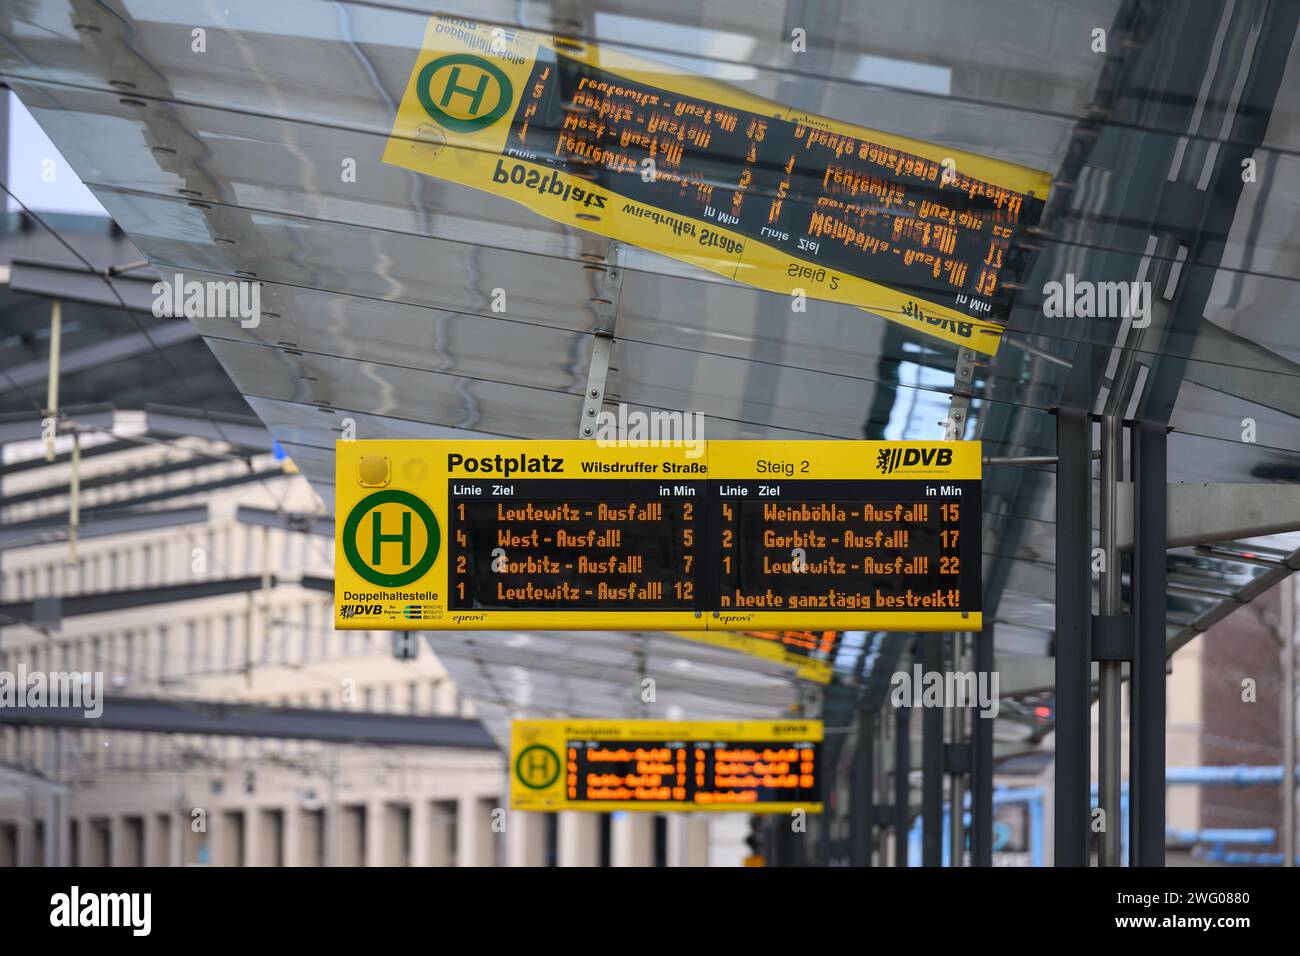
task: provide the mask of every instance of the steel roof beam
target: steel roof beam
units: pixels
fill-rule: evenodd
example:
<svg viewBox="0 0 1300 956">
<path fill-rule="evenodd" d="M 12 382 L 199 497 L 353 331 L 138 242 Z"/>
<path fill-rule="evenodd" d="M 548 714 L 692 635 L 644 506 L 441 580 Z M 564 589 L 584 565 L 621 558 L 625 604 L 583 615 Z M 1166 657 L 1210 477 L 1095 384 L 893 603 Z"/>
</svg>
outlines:
<svg viewBox="0 0 1300 956">
<path fill-rule="evenodd" d="M 70 451 L 57 454 L 52 462 L 48 462 L 42 457 L 33 458 L 0 466 L 0 477 L 28 471 L 35 469 L 68 464 L 72 457 Z M 109 454 L 115 454 L 139 446 L 130 441 L 114 439 L 103 443 L 89 446 L 83 445 L 80 451 L 80 457 L 83 462 L 89 458 Z"/>
<path fill-rule="evenodd" d="M 236 510 L 236 520 L 242 523 L 304 533 L 316 534 L 332 539 L 335 533 L 333 520 L 329 516 L 303 513 L 280 512 L 247 506 L 239 505 Z"/>
<path fill-rule="evenodd" d="M 198 466 L 212 464 L 207 460 L 197 462 L 190 460 L 164 462 L 150 467 L 133 468 L 101 474 L 80 480 L 79 487 L 82 492 L 124 483 L 186 471 Z M 57 485 L 50 485 L 0 498 L 0 509 L 47 498 L 69 495 L 71 491 L 71 482 L 65 482 Z"/>
<path fill-rule="evenodd" d="M 1168 512 L 1167 541 L 1170 548 L 1209 544 L 1282 533 L 1300 531 L 1300 484 L 1224 483 L 1202 485 L 1174 484 L 1168 485 Z M 1133 482 L 1120 482 L 1117 489 L 1118 533 L 1120 550 L 1131 551 L 1134 546 L 1133 503 Z"/>
<path fill-rule="evenodd" d="M 197 484 L 169 489 L 163 491 L 140 496 L 126 501 L 82 509 L 83 520 L 86 515 L 117 508 L 136 506 L 174 498 L 201 494 L 217 490 L 222 490 L 239 485 L 284 477 L 285 471 L 276 467 Z"/>
<path fill-rule="evenodd" d="M 161 349 L 199 338 L 198 329 L 188 321 L 180 320 L 170 322 L 148 330 L 148 334 L 138 332 L 110 339 L 85 347 L 64 352 L 60 357 L 60 375 L 69 375 L 149 354 L 157 348 Z M 11 390 L 43 383 L 48 379 L 49 365 L 48 360 L 38 360 L 23 364 L 12 370 L 1 384 Z"/>
<path fill-rule="evenodd" d="M 1259 344 L 1227 330 L 1203 318 L 1197 327 L 1196 337 L 1187 360 L 1185 378 L 1203 387 L 1252 402 L 1300 419 L 1300 365 L 1285 358 Z M 1289 388 L 1279 388 L 1275 376 L 1287 376 L 1297 381 Z"/>
<path fill-rule="evenodd" d="M 102 715 L 88 718 L 83 708 L 68 707 L 40 708 L 12 707 L 0 708 L 0 724 L 136 732 L 313 740 L 363 746 L 422 746 L 496 751 L 497 746 L 478 720 L 451 717 L 274 707 L 252 704 L 230 704 L 204 701 L 125 697 L 104 698 Z"/>
<path fill-rule="evenodd" d="M 208 508 L 205 503 L 168 510 L 108 512 L 83 517 L 78 527 L 78 539 L 131 533 L 205 522 L 208 518 Z M 66 515 L 61 514 L 14 524 L 0 525 L 0 547 L 6 550 L 62 541 L 67 539 L 68 519 Z"/>
<path fill-rule="evenodd" d="M 13 443 L 42 440 L 43 436 L 42 417 L 34 412 L 18 412 L 0 416 L 0 446 Z M 115 406 L 110 403 L 69 407 L 65 406 L 61 411 L 64 416 L 74 418 L 84 425 L 110 431 L 114 425 Z M 47 463 L 42 459 L 38 464 L 42 466 Z"/>
<path fill-rule="evenodd" d="M 197 437 L 230 444 L 241 450 L 255 452 L 270 452 L 273 445 L 273 438 L 263 423 L 256 418 L 218 413 L 203 413 L 180 407 L 150 404 L 144 407 L 146 426 L 149 434 L 161 437 Z"/>
<path fill-rule="evenodd" d="M 109 308 L 120 309 L 123 301 L 132 312 L 151 313 L 154 299 L 152 287 L 158 281 L 156 276 L 116 275 L 109 281 L 103 273 L 91 271 L 80 265 L 67 265 L 15 259 L 10 264 L 9 287 L 15 292 L 84 303 Z M 121 302 L 113 292 L 114 288 L 121 296 Z"/>
<path fill-rule="evenodd" d="M 37 626 L 57 626 L 61 618 L 116 611 L 259 590 L 265 586 L 274 587 L 277 580 L 272 575 L 268 585 L 260 575 L 127 590 L 118 590 L 68 596 L 54 596 L 25 601 L 0 603 L 0 617 Z"/>
</svg>

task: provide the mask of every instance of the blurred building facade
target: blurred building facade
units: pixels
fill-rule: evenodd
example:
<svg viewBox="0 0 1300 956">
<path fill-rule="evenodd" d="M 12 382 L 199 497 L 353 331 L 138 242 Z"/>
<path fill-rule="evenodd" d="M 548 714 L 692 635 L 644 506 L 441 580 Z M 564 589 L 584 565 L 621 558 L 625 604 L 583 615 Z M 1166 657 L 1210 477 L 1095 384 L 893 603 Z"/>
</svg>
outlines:
<svg viewBox="0 0 1300 956">
<path fill-rule="evenodd" d="M 322 517 L 324 507 L 292 465 L 265 453 L 241 462 L 227 442 L 150 437 L 147 414 L 116 413 L 109 433 L 88 431 L 80 435 L 80 541 L 69 543 L 71 437 L 59 438 L 55 462 L 46 466 L 40 441 L 7 446 L 0 493 L 6 535 L 0 601 L 8 609 L 49 606 L 56 597 L 68 611 L 32 626 L 10 613 L 0 629 L 0 672 L 99 672 L 106 694 L 403 714 L 473 716 L 473 711 L 422 641 L 403 645 L 415 658 L 398 660 L 392 634 L 332 630 L 331 595 L 307 583 L 332 579 L 332 535 L 250 523 L 248 515 L 294 515 L 301 525 Z M 221 865 L 490 864 L 504 861 L 504 843 L 492 829 L 492 811 L 502 806 L 503 761 L 497 751 L 359 747 L 304 741 L 7 726 L 0 733 L 0 759 L 10 773 L 0 796 L 0 864 L 171 865 L 210 863 Z M 118 609 L 81 613 L 68 599 L 116 594 Z M 47 802 L 51 787 L 64 788 L 58 833 L 49 840 Z M 213 586 L 214 594 L 173 601 L 172 588 L 202 581 Z"/>
</svg>

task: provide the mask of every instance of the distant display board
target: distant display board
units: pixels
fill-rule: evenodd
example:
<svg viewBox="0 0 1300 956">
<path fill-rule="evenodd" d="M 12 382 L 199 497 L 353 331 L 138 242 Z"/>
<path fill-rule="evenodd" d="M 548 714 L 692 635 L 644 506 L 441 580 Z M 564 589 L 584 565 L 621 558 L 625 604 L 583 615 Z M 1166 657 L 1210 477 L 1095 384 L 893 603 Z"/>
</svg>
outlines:
<svg viewBox="0 0 1300 956">
<path fill-rule="evenodd" d="M 812 720 L 725 722 L 680 722 L 640 720 L 530 720 L 511 723 L 511 809 L 545 811 L 582 810 L 700 811 L 789 812 L 798 808 L 813 814 L 822 812 L 821 771 L 822 722 Z"/>
<path fill-rule="evenodd" d="M 590 441 L 447 441 L 340 441 L 336 447 L 336 627 L 360 629 L 543 629 L 738 630 L 789 629 L 980 630 L 980 447 L 978 442 L 704 442 L 701 449 L 614 447 Z"/>
<path fill-rule="evenodd" d="M 1051 179 L 1046 173 L 954 149 L 831 120 L 751 96 L 730 86 L 591 44 L 480 24 L 453 16 L 431 18 L 383 155 L 385 162 L 492 193 L 525 205 L 542 216 L 642 247 L 762 289 L 857 306 L 925 334 L 989 354 L 996 352 L 1011 303 L 1010 284 L 1021 279 L 1027 264 L 1015 237 L 1040 217 Z"/>
<path fill-rule="evenodd" d="M 842 632 L 830 630 L 826 631 L 754 631 L 734 632 L 707 630 L 680 632 L 676 636 L 737 651 L 755 657 L 780 663 L 793 668 L 797 678 L 825 684 L 832 680 L 834 659 Z"/>
</svg>

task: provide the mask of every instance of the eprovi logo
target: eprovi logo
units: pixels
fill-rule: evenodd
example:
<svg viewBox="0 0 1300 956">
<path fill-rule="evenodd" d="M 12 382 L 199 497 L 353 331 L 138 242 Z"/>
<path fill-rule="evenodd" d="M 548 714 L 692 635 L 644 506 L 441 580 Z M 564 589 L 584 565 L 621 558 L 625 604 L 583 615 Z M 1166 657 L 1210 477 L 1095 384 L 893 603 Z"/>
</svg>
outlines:
<svg viewBox="0 0 1300 956">
<path fill-rule="evenodd" d="M 440 529 L 434 513 L 425 502 L 412 493 L 399 490 L 383 490 L 369 495 L 357 503 L 348 514 L 342 533 L 343 552 L 350 566 L 363 579 L 376 586 L 393 588 L 406 586 L 418 580 L 432 568 L 440 548 Z"/>
<path fill-rule="evenodd" d="M 496 64 L 473 54 L 462 53 L 443 56 L 430 61 L 419 72 L 416 83 L 416 91 L 421 105 L 436 123 L 454 132 L 470 133 L 492 125 L 506 113 L 513 99 L 513 89 L 508 77 Z"/>
</svg>

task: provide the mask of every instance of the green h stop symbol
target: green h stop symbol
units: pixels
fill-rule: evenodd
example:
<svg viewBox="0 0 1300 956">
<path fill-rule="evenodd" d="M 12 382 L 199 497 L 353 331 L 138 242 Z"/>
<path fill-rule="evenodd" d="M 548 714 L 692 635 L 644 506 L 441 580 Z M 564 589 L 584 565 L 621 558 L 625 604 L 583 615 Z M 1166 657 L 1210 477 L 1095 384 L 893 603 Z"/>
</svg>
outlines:
<svg viewBox="0 0 1300 956">
<path fill-rule="evenodd" d="M 352 569 L 367 582 L 382 587 L 403 587 L 416 581 L 428 572 L 435 562 L 440 546 L 440 531 L 435 515 L 426 503 L 414 494 L 399 490 L 383 490 L 369 495 L 357 503 L 350 512 L 344 525 L 342 542 L 345 556 Z M 413 533 L 412 515 L 424 523 L 426 542 L 424 552 L 416 560 L 412 554 Z M 383 516 L 378 508 L 386 503 L 403 505 L 398 527 L 385 526 Z M 368 555 L 363 555 L 358 546 L 357 538 L 362 521 L 370 515 L 370 546 Z M 393 566 L 394 552 L 399 551 L 403 570 L 392 572 L 381 570 L 382 566 Z"/>
<path fill-rule="evenodd" d="M 524 748 L 517 757 L 515 765 L 516 776 L 523 785 L 531 789 L 538 790 L 545 789 L 553 784 L 560 776 L 561 768 L 560 758 L 551 747 L 540 744 L 535 744 Z"/>
<path fill-rule="evenodd" d="M 421 70 L 416 81 L 416 91 L 419 101 L 427 114 L 439 124 L 455 132 L 468 133 L 491 126 L 505 115 L 513 100 L 513 88 L 508 77 L 497 65 L 482 57 L 465 53 L 444 55 L 429 62 Z M 462 110 L 464 115 L 457 115 L 454 110 Z"/>
</svg>

